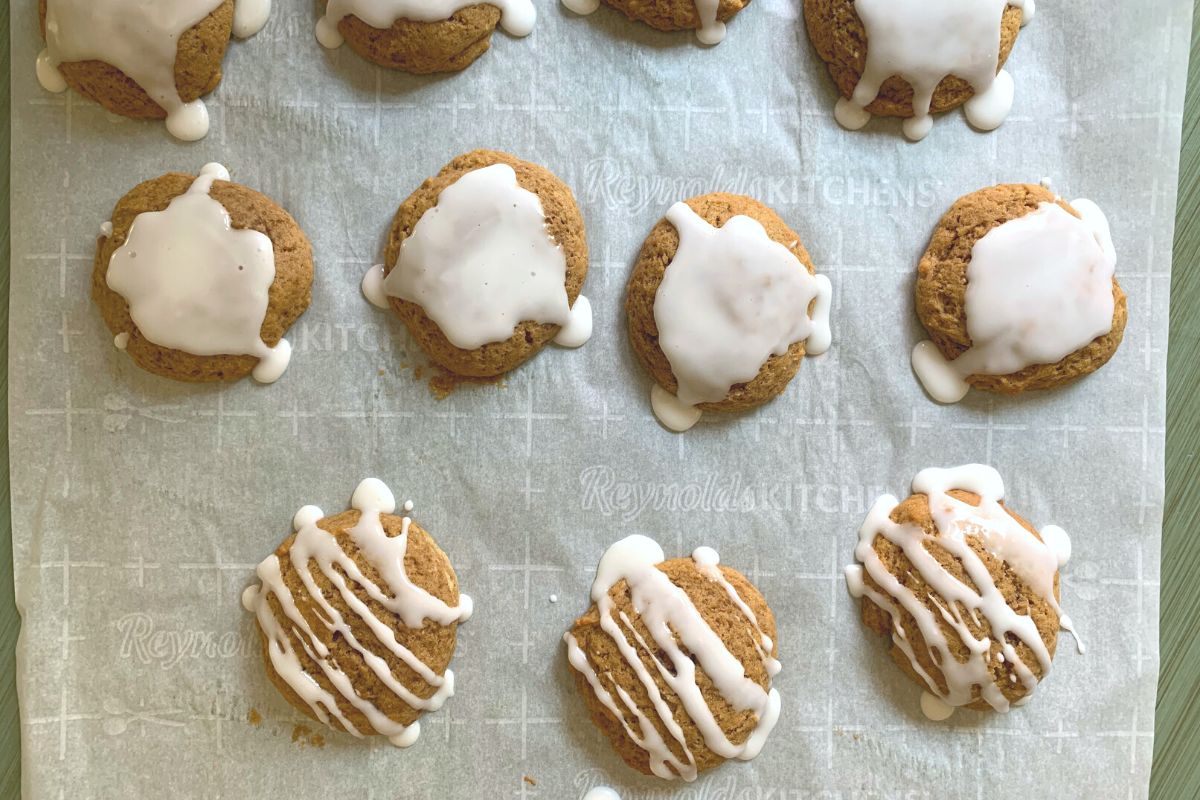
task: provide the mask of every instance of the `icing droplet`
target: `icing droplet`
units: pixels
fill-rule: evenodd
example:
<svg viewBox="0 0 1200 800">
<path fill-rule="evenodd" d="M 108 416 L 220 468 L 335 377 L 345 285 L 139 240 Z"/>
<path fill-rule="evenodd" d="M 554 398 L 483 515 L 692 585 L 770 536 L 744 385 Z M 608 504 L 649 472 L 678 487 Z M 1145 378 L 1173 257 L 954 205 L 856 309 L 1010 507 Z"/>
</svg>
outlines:
<svg viewBox="0 0 1200 800">
<path fill-rule="evenodd" d="M 100 225 L 100 236 L 106 238 L 111 236 L 113 232 L 113 226 L 111 221 L 106 221 Z"/>
<path fill-rule="evenodd" d="M 265 26 L 269 18 L 271 10 L 271 0 L 236 0 L 233 33 L 239 39 L 248 39 L 262 30 Z"/>
<path fill-rule="evenodd" d="M 380 264 L 371 267 L 365 274 L 361 284 L 361 289 L 364 296 L 370 303 L 378 308 L 386 310 L 390 308 L 388 297 L 383 287 L 384 277 L 384 266 Z"/>
<path fill-rule="evenodd" d="M 36 74 L 40 84 L 45 90 L 57 94 L 65 91 L 69 87 L 57 66 L 51 59 L 47 50 L 43 49 L 39 54 L 36 61 Z"/>
<path fill-rule="evenodd" d="M 923 692 L 921 696 L 920 703 L 922 713 L 929 719 L 933 721 L 944 721 L 954 714 L 955 707 L 947 703 L 940 698 L 928 692 Z M 1009 676 L 1015 679 L 1015 676 Z"/>
<path fill-rule="evenodd" d="M 560 330 L 554 339 L 555 343 L 563 347 L 574 348 L 580 347 L 590 339 L 593 331 L 592 305 L 586 296 L 579 295 L 571 308 L 569 320 Z"/>
<path fill-rule="evenodd" d="M 130 334 L 127 332 L 120 332 L 114 338 L 114 346 L 118 349 L 123 351 L 127 348 L 130 338 Z"/>
<path fill-rule="evenodd" d="M 1012 108 L 1015 90 L 1013 78 L 1008 71 L 1001 69 L 993 82 L 985 91 L 977 93 L 964 104 L 964 111 L 969 123 L 980 131 L 991 131 L 999 127 L 1007 118 Z"/>
<path fill-rule="evenodd" d="M 683 403 L 674 395 L 658 384 L 654 384 L 651 391 L 651 404 L 653 412 L 662 424 L 670 430 L 677 432 L 682 432 L 690 429 L 698 422 L 702 415 L 702 411 L 694 406 Z"/>
<path fill-rule="evenodd" d="M 615 789 L 607 786 L 599 786 L 591 788 L 582 800 L 621 800 L 620 796 Z"/>
<path fill-rule="evenodd" d="M 1055 555 L 1060 568 L 1066 565 L 1070 559 L 1072 550 L 1070 536 L 1061 528 L 1054 525 L 1047 525 L 1042 528 L 1040 532 L 1042 539 Z"/>
<path fill-rule="evenodd" d="M 574 13 L 585 16 L 593 13 L 599 8 L 600 0 L 562 0 L 564 6 Z"/>
</svg>

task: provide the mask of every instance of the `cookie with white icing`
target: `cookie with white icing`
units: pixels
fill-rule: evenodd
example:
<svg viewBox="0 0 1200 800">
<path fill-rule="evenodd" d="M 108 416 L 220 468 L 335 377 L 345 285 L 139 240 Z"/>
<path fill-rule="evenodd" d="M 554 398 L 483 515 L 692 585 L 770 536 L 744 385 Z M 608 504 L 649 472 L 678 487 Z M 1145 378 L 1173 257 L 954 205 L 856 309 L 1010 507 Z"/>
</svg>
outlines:
<svg viewBox="0 0 1200 800">
<path fill-rule="evenodd" d="M 196 176 L 172 172 L 136 186 L 117 203 L 110 222 L 103 224 L 93 268 L 92 296 L 117 346 L 145 370 L 165 377 L 191 382 L 230 381 L 252 374 L 266 384 L 279 378 L 289 361 L 291 349 L 283 334 L 310 305 L 314 258 L 309 241 L 294 219 L 274 201 L 256 191 L 229 181 L 229 174 L 219 165 L 209 164 Z"/>
<path fill-rule="evenodd" d="M 955 403 L 971 388 L 1006 394 L 1058 387 L 1098 370 L 1112 358 L 1121 343 L 1128 315 L 1126 297 L 1115 277 L 1116 256 L 1106 218 L 1095 204 L 1086 200 L 1065 201 L 1040 185 L 1010 184 L 987 188 L 960 198 L 941 219 L 920 262 L 916 290 L 916 311 L 930 338 L 913 351 L 913 367 L 933 399 Z"/>
<path fill-rule="evenodd" d="M 360 737 L 382 735 L 401 748 L 414 744 L 420 733 L 420 716 L 439 709 L 454 692 L 454 673 L 448 668 L 454 653 L 458 623 L 469 618 L 473 607 L 470 597 L 461 594 L 451 562 L 430 535 L 407 516 L 412 504 L 405 504 L 405 516 L 396 515 L 396 501 L 387 486 L 375 479 L 366 479 L 355 490 L 350 510 L 326 518 L 317 506 L 305 506 L 294 516 L 294 532 L 256 570 L 258 582 L 245 590 L 241 601 L 258 623 L 267 675 L 287 700 L 300 711 L 334 729 Z"/>
<path fill-rule="evenodd" d="M 606 4 L 623 13 L 630 19 L 639 21 L 659 31 L 670 32 L 694 30 L 698 39 L 702 44 L 715 45 L 724 40 L 726 33 L 726 23 L 749 4 L 750 0 L 664 0 L 657 2 L 645 2 L 641 0 L 603 0 Z M 600 6 L 600 0 L 561 0 L 566 7 L 577 14 L 586 15 L 593 13 Z"/>
<path fill-rule="evenodd" d="M 325 0 L 325 12 L 317 24 L 316 35 L 322 46 L 334 49 L 346 43 L 362 58 L 379 65 L 416 74 L 451 72 L 464 69 L 489 49 L 492 35 L 498 24 L 512 36 L 524 37 L 531 32 L 536 18 L 536 11 L 531 0 L 494 0 L 485 4 L 472 0 Z"/>
<path fill-rule="evenodd" d="M 626 308 L 632 349 L 656 383 L 652 398 L 655 414 L 672 430 L 685 430 L 697 421 L 702 411 L 727 412 L 751 410 L 780 395 L 797 373 L 804 356 L 822 354 L 830 345 L 829 318 L 831 287 L 827 278 L 818 275 L 799 237 L 773 210 L 752 198 L 714 192 L 675 204 L 646 238 L 626 288 Z"/>
<path fill-rule="evenodd" d="M 931 113 L 940 113 L 967 103 L 968 118 L 977 128 L 989 130 L 1000 125 L 1013 105 L 1013 79 L 1002 69 L 1013 48 L 1022 25 L 1034 17 L 1034 0 L 977 0 L 968 4 L 955 0 L 804 0 L 804 14 L 808 35 L 819 57 L 826 65 L 841 95 L 835 117 L 846 128 L 861 129 L 873 115 L 905 118 L 904 132 L 911 140 L 923 139 L 932 125 Z"/>
<path fill-rule="evenodd" d="M 477 150 L 455 158 L 402 202 L 389 233 L 383 266 L 371 268 L 363 282 L 363 292 L 372 303 L 395 311 L 432 362 L 453 375 L 485 379 L 502 375 L 525 362 L 551 341 L 570 347 L 580 346 L 591 336 L 591 305 L 581 293 L 588 268 L 588 250 L 582 217 L 570 189 L 546 168 L 497 151 Z"/>
<path fill-rule="evenodd" d="M 901 669 L 926 690 L 921 705 L 928 717 L 944 720 L 957 707 L 1004 712 L 1027 701 L 1050 670 L 1060 629 L 1073 633 L 1072 623 L 1060 607 L 1060 570 L 1070 556 L 1069 538 L 1059 527 L 1046 526 L 1039 530 L 1003 505 L 1004 485 L 1000 475 L 991 467 L 976 464 L 950 469 L 927 469 L 916 475 L 910 496 L 902 502 L 891 496 L 879 497 L 860 530 L 854 563 L 844 571 L 851 595 L 862 600 L 862 619 L 867 628 L 891 639 L 891 655 Z"/>
<path fill-rule="evenodd" d="M 591 593 L 592 605 L 564 637 L 569 665 L 592 718 L 627 765 L 644 774 L 689 781 L 730 759 L 750 760 L 761 751 L 779 717 L 780 695 L 770 684 L 780 669 L 774 616 L 761 594 L 740 572 L 720 564 L 717 552 L 703 546 L 690 557 L 666 560 L 660 547 L 646 536 L 634 535 L 615 543 L 601 558 Z"/>
<path fill-rule="evenodd" d="M 44 88 L 55 93 L 71 88 L 117 115 L 141 119 L 166 119 L 168 130 L 176 137 L 188 141 L 204 138 L 209 128 L 208 112 L 201 98 L 216 89 L 221 79 L 221 64 L 232 34 L 245 39 L 264 27 L 270 11 L 270 0 L 165 0 L 156 2 L 152 13 L 141 0 L 39 0 L 39 17 L 46 48 L 38 57 L 37 74 Z"/>
</svg>

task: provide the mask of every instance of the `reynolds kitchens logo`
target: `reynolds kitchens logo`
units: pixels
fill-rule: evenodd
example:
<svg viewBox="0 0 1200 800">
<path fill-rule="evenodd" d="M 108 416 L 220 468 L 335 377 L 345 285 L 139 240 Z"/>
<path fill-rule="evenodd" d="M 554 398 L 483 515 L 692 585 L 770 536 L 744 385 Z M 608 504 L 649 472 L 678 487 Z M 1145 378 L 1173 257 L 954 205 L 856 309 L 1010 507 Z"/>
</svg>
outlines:
<svg viewBox="0 0 1200 800">
<path fill-rule="evenodd" d="M 662 512 L 748 513 L 756 511 L 847 513 L 865 513 L 870 503 L 885 491 L 880 487 L 845 484 L 810 484 L 785 480 L 762 483 L 748 483 L 740 473 L 726 474 L 710 473 L 689 481 L 634 481 L 622 479 L 611 467 L 599 465 L 586 468 L 580 474 L 581 506 L 584 511 L 596 511 L 605 516 L 615 516 L 625 523 L 635 520 L 647 511 Z"/>
<path fill-rule="evenodd" d="M 219 659 L 242 658 L 258 652 L 259 644 L 256 637 L 239 632 L 159 628 L 152 617 L 144 613 L 131 613 L 116 620 L 115 625 L 122 638 L 119 651 L 121 657 L 134 659 L 143 664 L 156 664 L 164 669 L 171 669 L 186 661 L 205 659 Z"/>
<path fill-rule="evenodd" d="M 606 209 L 636 213 L 664 209 L 680 199 L 716 190 L 755 197 L 770 206 L 796 205 L 801 206 L 821 205 L 896 208 L 932 208 L 938 203 L 940 182 L 935 180 L 898 181 L 880 176 L 831 175 L 827 176 L 764 175 L 719 163 L 705 176 L 668 176 L 625 173 L 615 159 L 603 157 L 588 162 L 583 169 L 583 196 L 588 203 L 601 203 Z"/>
<path fill-rule="evenodd" d="M 751 785 L 731 775 L 707 779 L 688 786 L 669 785 L 651 788 L 620 788 L 620 800 L 928 800 L 931 796 L 928 790 L 921 789 L 829 788 L 809 788 Z M 589 790 L 610 784 L 603 770 L 589 769 L 579 773 L 574 780 L 577 797 L 585 798 Z"/>
</svg>

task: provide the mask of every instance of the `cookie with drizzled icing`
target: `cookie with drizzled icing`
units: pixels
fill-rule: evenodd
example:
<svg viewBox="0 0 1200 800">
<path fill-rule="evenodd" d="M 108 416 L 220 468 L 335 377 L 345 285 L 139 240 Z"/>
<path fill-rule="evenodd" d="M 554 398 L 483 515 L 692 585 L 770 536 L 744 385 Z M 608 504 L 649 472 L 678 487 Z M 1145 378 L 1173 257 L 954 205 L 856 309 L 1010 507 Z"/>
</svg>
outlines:
<svg viewBox="0 0 1200 800">
<path fill-rule="evenodd" d="M 455 650 L 457 624 L 470 616 L 474 604 L 461 592 L 450 560 L 429 534 L 406 516 L 397 516 L 394 496 L 379 480 L 367 479 L 355 491 L 350 510 L 327 517 L 317 508 L 307 505 L 296 514 L 293 533 L 256 569 L 259 582 L 245 590 L 242 604 L 255 615 L 261 636 L 264 660 L 270 680 L 293 706 L 319 722 L 358 737 L 382 735 L 401 748 L 414 744 L 420 732 L 419 719 L 424 713 L 437 710 L 454 692 L 454 674 L 448 667 Z"/>
<path fill-rule="evenodd" d="M 845 569 L 850 594 L 862 600 L 862 620 L 869 629 L 892 640 L 891 657 L 925 692 L 921 707 L 930 718 L 943 719 L 957 707 L 1004 712 L 1027 701 L 1050 671 L 1060 629 L 1074 633 L 1071 622 L 1061 609 L 1059 568 L 1069 559 L 1070 545 L 1066 534 L 1054 525 L 1038 529 L 1003 504 L 1004 484 L 995 469 L 981 465 L 968 465 L 956 469 L 926 469 L 913 481 L 913 494 L 900 502 L 888 495 L 878 500 L 861 528 L 855 554 L 857 562 Z"/>
<path fill-rule="evenodd" d="M 251 375 L 267 384 L 279 378 L 290 360 L 291 348 L 283 335 L 310 305 L 314 266 L 310 242 L 293 217 L 273 200 L 254 190 L 231 181 L 227 169 L 210 163 L 196 176 L 173 172 L 139 184 L 120 200 L 100 232 L 92 275 L 92 296 L 116 344 L 141 368 L 161 376 L 188 382 L 230 381 Z"/>
<path fill-rule="evenodd" d="M 575 682 L 593 720 L 625 762 L 639 772 L 664 778 L 690 780 L 730 759 L 749 760 L 759 753 L 778 718 L 781 698 L 771 684 L 780 667 L 777 657 L 775 619 L 761 594 L 741 573 L 720 564 L 716 552 L 700 547 L 691 557 L 666 560 L 660 547 L 650 539 L 635 534 L 615 544 L 602 557 L 592 589 L 592 605 L 564 637 Z"/>
<path fill-rule="evenodd" d="M 201 139 L 208 132 L 209 120 L 202 98 L 216 89 L 222 78 L 221 64 L 232 35 L 242 39 L 253 35 L 267 23 L 271 0 L 160 0 L 151 7 L 137 0 L 39 0 L 39 22 L 47 47 L 38 57 L 38 77 L 45 89 L 57 92 L 70 88 L 115 114 L 140 119 L 165 119 L 170 133 L 183 140 Z"/>
</svg>

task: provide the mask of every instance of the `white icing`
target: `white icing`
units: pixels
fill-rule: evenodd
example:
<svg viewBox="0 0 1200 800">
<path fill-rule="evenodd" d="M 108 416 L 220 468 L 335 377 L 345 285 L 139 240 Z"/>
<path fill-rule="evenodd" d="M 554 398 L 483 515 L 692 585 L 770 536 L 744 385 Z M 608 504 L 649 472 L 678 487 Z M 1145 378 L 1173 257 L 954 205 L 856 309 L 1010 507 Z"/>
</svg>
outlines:
<svg viewBox="0 0 1200 800">
<path fill-rule="evenodd" d="M 384 279 L 384 268 L 383 264 L 374 265 L 365 273 L 361 283 L 361 290 L 364 296 L 372 305 L 385 310 L 390 308 L 388 297 L 383 285 Z"/>
<path fill-rule="evenodd" d="M 114 338 L 114 346 L 118 349 L 123 351 L 127 348 L 130 338 L 130 334 L 127 332 L 120 332 Z"/>
<path fill-rule="evenodd" d="M 930 395 L 939 402 L 952 403 L 962 399 L 969 387 L 966 379 L 972 375 L 1005 375 L 1038 364 L 1053 364 L 1111 331 L 1114 306 L 1112 287 L 1116 258 L 1107 221 L 1097 205 L 1085 199 L 1072 202 L 1083 218 L 1077 218 L 1055 203 L 1042 202 L 1037 210 L 992 229 L 975 243 L 967 270 L 965 316 L 972 347 L 953 360 L 947 360 L 932 342 L 920 342 L 912 354 L 913 370 Z"/>
<path fill-rule="evenodd" d="M 275 279 L 274 251 L 271 239 L 257 230 L 233 230 L 227 210 L 209 194 L 214 180 L 229 180 L 229 174 L 220 164 L 208 164 L 186 193 L 174 198 L 165 210 L 138 214 L 124 243 L 111 257 L 107 274 L 107 285 L 127 300 L 133 321 L 149 342 L 201 356 L 224 355 L 251 355 L 261 359 L 253 374 L 258 381 L 269 383 L 277 379 L 287 367 L 292 349 L 285 339 L 272 348 L 262 341 L 260 333 L 268 306 L 269 290 Z"/>
<path fill-rule="evenodd" d="M 377 479 L 365 479 L 354 492 L 351 506 L 363 513 L 348 535 L 362 559 L 369 563 L 381 582 L 375 584 L 343 549 L 337 538 L 317 525 L 323 514 L 316 506 L 303 506 L 293 519 L 296 532 L 289 554 L 291 567 L 302 582 L 309 600 L 320 610 L 325 627 L 355 651 L 388 691 L 417 711 L 436 711 L 454 692 L 454 676 L 450 669 L 439 675 L 399 642 L 394 631 L 359 597 L 361 592 L 397 617 L 409 628 L 421 628 L 427 620 L 446 627 L 468 619 L 474 606 L 468 596 L 460 595 L 458 606 L 450 606 L 410 581 L 404 566 L 410 520 L 404 517 L 401 535 L 388 538 L 379 515 L 393 513 L 397 507 L 391 491 Z M 334 719 L 348 732 L 360 738 L 363 734 L 338 707 L 339 699 L 359 711 L 376 731 L 398 747 L 410 747 L 420 734 L 419 722 L 406 726 L 388 717 L 370 698 L 361 696 L 301 612 L 283 578 L 279 556 L 271 555 L 256 568 L 260 584 L 248 587 L 241 598 L 245 608 L 254 614 L 268 641 L 268 651 L 274 671 L 307 703 L 317 717 L 327 725 Z M 387 661 L 357 639 L 349 623 L 324 594 L 314 576 L 314 568 L 334 587 L 343 603 L 371 630 L 375 640 L 436 690 L 429 698 L 420 697 L 395 678 Z M 305 670 L 293 645 L 296 641 L 337 692 L 336 696 L 322 687 Z M 275 615 L 268 598 L 273 596 L 287 625 Z"/>
<path fill-rule="evenodd" d="M 944 721 L 954 714 L 956 707 L 945 702 L 940 698 L 928 692 L 923 692 L 920 700 L 920 704 L 922 712 L 926 717 L 932 721 Z"/>
<path fill-rule="evenodd" d="M 396 265 L 379 284 L 382 273 L 373 267 L 363 280 L 363 292 L 376 306 L 389 295 L 418 304 L 456 347 L 469 350 L 510 338 L 521 321 L 560 325 L 560 343 L 574 348 L 583 344 L 591 332 L 591 304 L 581 295 L 571 307 L 566 288 L 566 256 L 550 234 L 539 196 L 520 186 L 513 168 L 506 164 L 495 164 L 469 172 L 441 191 L 436 205 L 425 212 L 403 243 Z"/>
<path fill-rule="evenodd" d="M 856 0 L 855 9 L 867 33 L 866 65 L 850 99 L 840 98 L 835 109 L 835 118 L 845 128 L 856 131 L 866 125 L 872 116 L 866 109 L 876 98 L 884 81 L 896 74 L 913 86 L 912 117 L 905 119 L 902 127 L 907 138 L 914 141 L 924 138 L 933 126 L 930 107 L 935 90 L 942 80 L 952 75 L 969 83 L 975 94 L 965 107 L 969 122 L 981 130 L 991 130 L 1002 124 L 1012 107 L 1014 81 L 1006 71 L 997 72 L 1001 38 L 1001 20 L 1008 5 L 1022 10 L 1022 26 L 1034 17 L 1034 0 Z"/>
<path fill-rule="evenodd" d="M 1000 475 L 991 467 L 976 464 L 950 469 L 927 469 L 918 474 L 912 485 L 913 494 L 926 494 L 938 536 L 929 536 L 919 525 L 894 523 L 889 517 L 899 502 L 890 495 L 878 499 L 861 528 L 855 554 L 858 563 L 845 568 L 848 589 L 854 597 L 867 597 L 891 616 L 893 643 L 904 653 L 934 699 L 921 701 L 924 712 L 932 718 L 945 710 L 933 700 L 952 707 L 966 705 L 979 697 L 997 711 L 1007 711 L 1011 705 L 992 678 L 992 658 L 1008 668 L 1011 683 L 1022 685 L 1026 697 L 1036 689 L 1038 677 L 1019 655 L 1010 638 L 1025 644 L 1034 654 L 1043 677 L 1050 671 L 1051 657 L 1031 616 L 1008 605 L 982 560 L 969 545 L 968 536 L 979 541 L 992 556 L 1006 563 L 1033 592 L 1044 599 L 1057 616 L 1059 628 L 1074 634 L 1070 618 L 1063 614 L 1054 591 L 1059 562 L 1056 551 L 1022 526 L 1001 505 L 1004 489 Z M 876 537 L 883 537 L 902 550 L 915 572 L 931 588 L 928 597 L 938 608 L 936 615 L 918 595 L 888 569 L 874 549 Z M 948 688 L 944 691 L 919 662 L 913 642 L 901 624 L 903 610 L 914 618 L 931 659 L 938 667 Z M 960 562 L 971 586 L 944 568 L 926 546 L 933 541 Z M 960 662 L 950 650 L 944 627 L 949 626 L 968 651 L 967 659 Z M 980 505 L 974 507 L 949 495 L 954 488 L 979 495 Z M 984 630 L 981 639 L 973 635 L 967 621 Z M 1054 537 L 1066 537 L 1060 529 L 1055 529 Z M 864 574 L 872 579 L 874 586 L 867 584 Z"/>
<path fill-rule="evenodd" d="M 106 238 L 112 235 L 113 231 L 113 226 L 111 221 L 106 221 L 101 224 L 99 231 L 101 237 Z"/>
<path fill-rule="evenodd" d="M 716 45 L 724 40 L 726 33 L 726 24 L 717 19 L 720 4 L 719 0 L 693 0 L 700 23 L 696 31 L 697 40 L 706 45 Z M 597 10 L 600 4 L 600 0 L 562 0 L 563 5 L 572 12 L 581 15 L 589 15 Z"/>
<path fill-rule="evenodd" d="M 607 786 L 597 786 L 588 791 L 582 800 L 621 800 L 620 796 L 615 789 Z"/>
<path fill-rule="evenodd" d="M 825 352 L 831 342 L 829 316 L 832 287 L 826 276 L 813 276 L 790 249 L 771 239 L 758 221 L 742 214 L 731 217 L 720 229 L 711 225 L 683 202 L 677 202 L 665 216 L 679 233 L 679 245 L 656 292 L 654 312 L 659 344 L 679 384 L 673 404 L 656 385 L 651 401 L 661 421 L 672 430 L 687 430 L 699 417 L 699 411 L 679 409 L 723 400 L 734 385 L 752 380 L 770 357 L 783 355 L 797 342 L 806 341 L 806 352 L 814 356 Z"/>
<path fill-rule="evenodd" d="M 651 388 L 651 404 L 653 412 L 662 424 L 670 430 L 677 432 L 682 432 L 690 429 L 697 423 L 702 416 L 702 411 L 694 406 L 682 402 L 674 395 L 656 383 Z"/>
<path fill-rule="evenodd" d="M 747 676 L 742 665 L 700 615 L 687 594 L 656 567 L 665 557 L 659 545 L 645 536 L 632 535 L 611 546 L 600 561 L 590 595 L 599 612 L 601 627 L 612 639 L 648 695 L 653 709 L 651 717 L 618 685 L 614 698 L 570 632 L 564 635 L 570 664 L 587 679 L 597 697 L 621 723 L 629 737 L 647 752 L 652 772 L 660 778 L 694 780 L 698 772 L 682 729 L 671 710 L 677 701 L 701 734 L 706 747 L 723 758 L 749 760 L 758 754 L 779 717 L 780 697 L 776 690 L 765 690 Z M 697 680 L 697 664 L 731 708 L 752 711 L 759 721 L 748 739 L 740 746 L 729 741 L 704 698 Z M 729 593 L 757 638 L 765 668 L 770 676 L 778 672 L 778 663 L 771 655 L 773 643 L 761 630 L 752 612 L 720 572 L 716 552 L 702 547 L 692 556 L 699 569 Z M 653 641 L 647 642 L 625 615 L 616 613 L 609 591 L 623 580 L 627 584 L 634 607 Z M 669 703 L 643 661 L 645 655 L 655 664 L 655 672 L 675 696 Z M 662 726 L 685 755 L 681 760 L 662 737 L 655 722 Z"/>
<path fill-rule="evenodd" d="M 114 66 L 139 85 L 167 114 L 166 125 L 171 134 L 184 141 L 194 141 L 204 137 L 209 127 L 207 107 L 200 99 L 186 104 L 179 95 L 176 84 L 175 69 L 179 39 L 220 6 L 223 0 L 48 0 L 45 30 L 47 48 L 37 56 L 37 74 L 42 87 L 52 92 L 61 92 L 68 87 L 58 67 L 63 63 L 98 60 Z M 265 24 L 270 11 L 270 0 L 236 0 L 234 32 L 240 39 L 252 35 Z"/>
<path fill-rule="evenodd" d="M 382 30 L 390 29 L 400 19 L 421 22 L 435 22 L 447 20 L 460 10 L 477 3 L 479 0 L 329 0 L 324 14 L 318 22 L 315 35 L 322 46 L 331 49 L 340 47 L 344 40 L 338 29 L 339 23 L 346 17 L 352 15 L 371 27 Z M 531 33 L 536 21 L 536 10 L 531 0 L 487 0 L 501 11 L 500 25 L 511 35 L 523 37 Z"/>
</svg>

